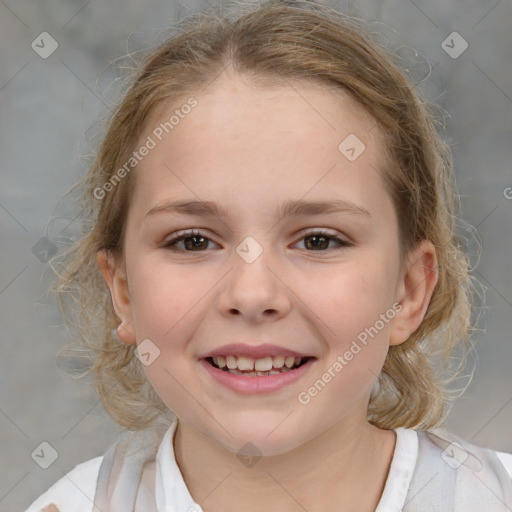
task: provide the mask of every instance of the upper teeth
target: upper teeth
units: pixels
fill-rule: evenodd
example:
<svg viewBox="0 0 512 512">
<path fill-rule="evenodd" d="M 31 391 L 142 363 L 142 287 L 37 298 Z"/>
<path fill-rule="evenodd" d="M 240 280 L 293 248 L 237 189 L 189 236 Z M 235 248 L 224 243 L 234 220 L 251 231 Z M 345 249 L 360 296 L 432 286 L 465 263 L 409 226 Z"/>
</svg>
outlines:
<svg viewBox="0 0 512 512">
<path fill-rule="evenodd" d="M 291 368 L 300 364 L 303 359 L 299 357 L 285 356 L 266 357 L 258 359 L 254 359 L 243 356 L 236 357 L 236 356 L 229 355 L 225 357 L 221 356 L 213 357 L 214 364 L 220 368 L 224 368 L 225 366 L 229 369 L 265 371 L 269 371 L 273 368 L 279 369 L 285 366 Z"/>
</svg>

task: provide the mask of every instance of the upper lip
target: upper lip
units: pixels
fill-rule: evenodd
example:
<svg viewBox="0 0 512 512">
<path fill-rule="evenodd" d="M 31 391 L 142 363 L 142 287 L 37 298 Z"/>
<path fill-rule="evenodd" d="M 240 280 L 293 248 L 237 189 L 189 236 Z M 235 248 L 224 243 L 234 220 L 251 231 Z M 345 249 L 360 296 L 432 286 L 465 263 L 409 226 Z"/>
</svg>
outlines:
<svg viewBox="0 0 512 512">
<path fill-rule="evenodd" d="M 203 354 L 198 359 L 202 359 L 214 357 L 231 355 L 248 357 L 254 359 L 258 359 L 266 357 L 285 356 L 301 357 L 303 358 L 312 356 L 272 344 L 249 345 L 247 344 L 228 344 Z"/>
</svg>

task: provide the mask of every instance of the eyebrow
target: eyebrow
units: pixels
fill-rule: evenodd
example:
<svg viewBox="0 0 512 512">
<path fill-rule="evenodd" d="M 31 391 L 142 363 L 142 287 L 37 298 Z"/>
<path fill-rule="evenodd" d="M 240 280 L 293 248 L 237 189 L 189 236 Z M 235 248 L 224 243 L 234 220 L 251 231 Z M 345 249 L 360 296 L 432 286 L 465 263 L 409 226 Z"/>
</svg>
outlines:
<svg viewBox="0 0 512 512">
<path fill-rule="evenodd" d="M 361 206 L 346 200 L 314 201 L 296 200 L 290 200 L 283 203 L 277 210 L 276 217 L 280 220 L 287 216 L 310 215 L 319 215 L 333 213 L 349 213 L 371 218 L 371 214 L 368 210 Z M 228 217 L 228 210 L 214 202 L 198 200 L 179 200 L 160 205 L 151 209 L 146 213 L 145 218 L 158 213 L 171 213 L 208 217 L 206 216 Z"/>
</svg>

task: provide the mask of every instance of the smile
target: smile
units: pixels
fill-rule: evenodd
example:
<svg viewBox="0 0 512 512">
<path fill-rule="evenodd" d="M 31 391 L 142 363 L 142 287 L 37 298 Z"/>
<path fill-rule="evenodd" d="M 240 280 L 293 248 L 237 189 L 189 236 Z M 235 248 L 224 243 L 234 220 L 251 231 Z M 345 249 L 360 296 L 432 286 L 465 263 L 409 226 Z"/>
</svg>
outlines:
<svg viewBox="0 0 512 512">
<path fill-rule="evenodd" d="M 315 362 L 316 357 L 270 356 L 255 359 L 245 356 L 224 355 L 203 358 L 198 362 L 214 382 L 236 393 L 248 395 L 266 394 L 276 392 L 290 385 L 305 376 Z"/>
</svg>

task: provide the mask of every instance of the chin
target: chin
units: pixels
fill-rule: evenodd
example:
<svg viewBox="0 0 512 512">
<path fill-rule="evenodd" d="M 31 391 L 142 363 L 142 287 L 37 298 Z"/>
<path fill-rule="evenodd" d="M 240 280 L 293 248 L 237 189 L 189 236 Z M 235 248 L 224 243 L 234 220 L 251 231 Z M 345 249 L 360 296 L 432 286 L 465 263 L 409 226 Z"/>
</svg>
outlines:
<svg viewBox="0 0 512 512">
<path fill-rule="evenodd" d="M 301 445 L 303 440 L 298 438 L 297 434 L 300 430 L 298 426 L 282 425 L 283 418 L 282 414 L 278 420 L 266 421 L 261 420 L 255 421 L 255 416 L 251 414 L 251 418 L 244 421 L 233 421 L 229 422 L 228 433 L 222 429 L 216 428 L 214 432 L 209 432 L 209 437 L 213 439 L 227 449 L 241 456 L 272 456 L 286 453 Z"/>
</svg>

